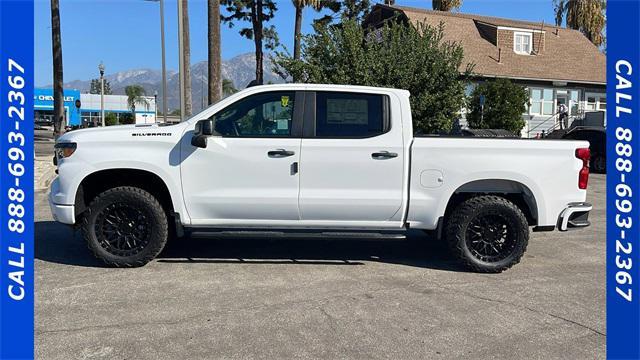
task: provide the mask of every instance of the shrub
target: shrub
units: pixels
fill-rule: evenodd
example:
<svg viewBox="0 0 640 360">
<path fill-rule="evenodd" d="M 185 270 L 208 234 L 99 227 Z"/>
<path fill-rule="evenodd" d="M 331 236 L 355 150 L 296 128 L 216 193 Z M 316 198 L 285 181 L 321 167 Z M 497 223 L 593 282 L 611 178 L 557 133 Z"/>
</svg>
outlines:
<svg viewBox="0 0 640 360">
<path fill-rule="evenodd" d="M 118 122 L 117 115 L 114 113 L 107 112 L 106 114 L 105 112 L 105 126 L 109 126 L 116 125 Z"/>
<path fill-rule="evenodd" d="M 355 20 L 345 20 L 337 25 L 317 26 L 315 34 L 305 36 L 303 39 L 301 60 L 296 60 L 283 53 L 277 53 L 274 60 L 276 71 L 284 78 L 293 78 L 310 83 L 346 84 L 399 88 L 409 90 L 415 133 L 427 133 L 450 132 L 454 119 L 463 107 L 465 98 L 464 89 L 472 69 L 469 65 L 461 75 L 460 70 L 463 59 L 463 50 L 459 44 L 443 41 L 443 24 L 436 28 L 419 23 L 416 27 L 399 24 L 390 24 L 372 32 L 367 33 Z"/>
<path fill-rule="evenodd" d="M 483 83 L 477 86 L 472 92 L 469 98 L 468 103 L 469 112 L 467 116 L 467 120 L 470 128 L 485 129 L 505 129 L 518 135 L 526 123 L 522 116 L 527 109 L 529 96 L 526 90 L 523 86 L 514 83 L 507 79 L 495 79 Z M 484 113 L 483 117 L 479 100 L 481 95 L 485 95 Z"/>
</svg>

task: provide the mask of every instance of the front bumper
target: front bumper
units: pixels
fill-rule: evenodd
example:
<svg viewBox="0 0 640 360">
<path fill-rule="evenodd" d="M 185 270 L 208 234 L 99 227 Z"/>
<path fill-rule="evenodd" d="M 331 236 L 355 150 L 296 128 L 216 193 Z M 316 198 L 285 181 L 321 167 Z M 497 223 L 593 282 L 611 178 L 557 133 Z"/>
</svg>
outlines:
<svg viewBox="0 0 640 360">
<path fill-rule="evenodd" d="M 593 208 L 592 204 L 584 202 L 577 203 L 570 203 L 561 213 L 558 219 L 558 229 L 561 231 L 565 231 L 589 226 L 590 224 L 588 217 L 589 213 Z"/>
<path fill-rule="evenodd" d="M 53 193 L 51 192 L 48 197 L 49 206 L 54 220 L 62 223 L 67 224 L 73 225 L 75 222 L 75 216 L 74 205 L 70 205 L 58 204 L 54 203 L 52 196 Z"/>
</svg>

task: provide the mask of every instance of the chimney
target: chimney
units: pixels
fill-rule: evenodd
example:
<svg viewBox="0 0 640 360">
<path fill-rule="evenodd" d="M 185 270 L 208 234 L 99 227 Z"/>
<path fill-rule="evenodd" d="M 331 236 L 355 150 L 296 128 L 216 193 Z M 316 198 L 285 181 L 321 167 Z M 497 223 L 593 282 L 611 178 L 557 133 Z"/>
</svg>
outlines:
<svg viewBox="0 0 640 360">
<path fill-rule="evenodd" d="M 395 4 L 395 0 L 384 0 L 384 4 L 389 6 L 393 6 Z"/>
</svg>

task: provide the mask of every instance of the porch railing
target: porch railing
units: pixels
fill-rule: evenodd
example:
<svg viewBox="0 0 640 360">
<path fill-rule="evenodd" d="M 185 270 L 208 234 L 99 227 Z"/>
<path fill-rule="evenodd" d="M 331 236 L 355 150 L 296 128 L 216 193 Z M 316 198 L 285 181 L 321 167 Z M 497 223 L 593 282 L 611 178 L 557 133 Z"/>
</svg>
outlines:
<svg viewBox="0 0 640 360">
<path fill-rule="evenodd" d="M 561 113 L 556 112 L 540 123 L 533 128 L 528 129 L 527 133 L 527 137 L 530 138 L 533 131 L 541 127 L 547 123 L 552 120 L 554 121 L 552 126 L 547 128 L 542 128 L 542 137 L 544 137 L 545 133 L 548 134 L 560 128 L 561 123 L 558 120 L 558 115 Z M 569 127 L 573 121 L 579 117 L 579 115 L 575 115 L 567 117 L 567 127 Z"/>
</svg>

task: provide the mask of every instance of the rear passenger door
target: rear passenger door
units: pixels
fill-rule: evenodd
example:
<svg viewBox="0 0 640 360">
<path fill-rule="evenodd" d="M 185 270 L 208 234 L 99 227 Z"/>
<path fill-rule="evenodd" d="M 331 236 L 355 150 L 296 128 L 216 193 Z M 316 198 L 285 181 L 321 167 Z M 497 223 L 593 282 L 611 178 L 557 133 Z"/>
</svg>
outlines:
<svg viewBox="0 0 640 360">
<path fill-rule="evenodd" d="M 390 99 L 388 95 L 360 93 L 320 91 L 307 93 L 305 99 L 305 117 L 301 150 L 300 189 L 299 204 L 301 220 L 312 221 L 388 221 L 400 212 L 403 195 L 403 173 L 404 159 L 402 130 L 400 126 L 393 127 L 391 122 Z"/>
</svg>

